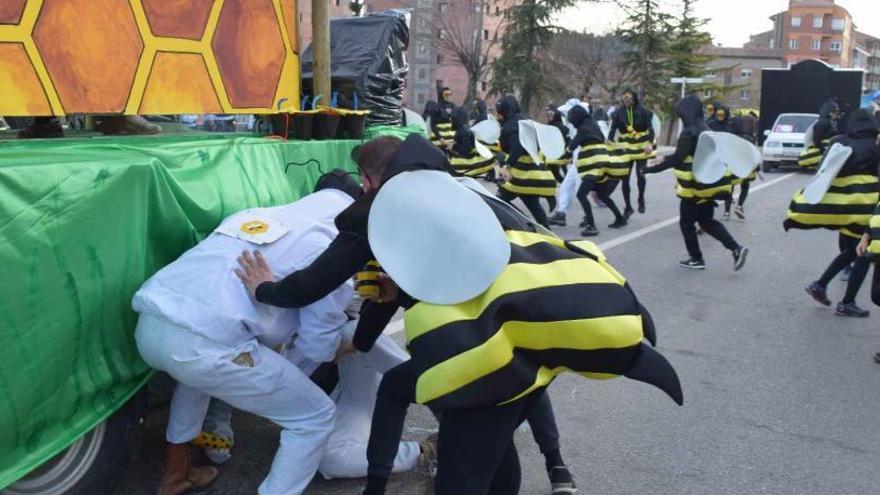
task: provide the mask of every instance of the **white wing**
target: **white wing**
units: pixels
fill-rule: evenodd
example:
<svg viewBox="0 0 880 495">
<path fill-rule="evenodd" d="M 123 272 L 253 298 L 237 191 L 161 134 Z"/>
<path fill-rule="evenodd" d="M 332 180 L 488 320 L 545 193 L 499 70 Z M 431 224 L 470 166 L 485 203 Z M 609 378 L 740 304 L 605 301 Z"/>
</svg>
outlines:
<svg viewBox="0 0 880 495">
<path fill-rule="evenodd" d="M 423 119 L 421 115 L 414 111 L 407 108 L 403 108 L 404 116 L 404 121 L 407 126 L 414 125 L 420 126 L 424 129 L 427 136 L 430 136 L 430 128 L 428 123 Z"/>
<path fill-rule="evenodd" d="M 700 134 L 694 157 L 693 166 L 693 172 L 697 181 L 703 184 L 714 184 L 723 178 L 726 170 L 726 166 L 718 149 L 718 142 L 716 138 L 719 133 L 707 131 Z"/>
<path fill-rule="evenodd" d="M 831 184 L 845 164 L 847 160 L 853 152 L 852 148 L 844 146 L 839 143 L 835 143 L 827 152 L 816 174 L 809 184 L 805 188 L 803 194 L 808 204 L 819 204 L 830 188 Z"/>
<path fill-rule="evenodd" d="M 538 142 L 539 148 L 546 159 L 552 160 L 556 160 L 562 157 L 565 152 L 565 141 L 559 129 L 554 126 L 539 123 L 535 122 L 534 125 Z"/>
<path fill-rule="evenodd" d="M 497 121 L 491 119 L 487 119 L 480 122 L 471 127 L 472 131 L 477 141 L 488 144 L 493 144 L 497 143 L 500 137 L 501 127 Z"/>
<path fill-rule="evenodd" d="M 536 129 L 533 121 L 523 119 L 518 122 L 519 126 L 519 140 L 522 147 L 530 156 L 535 163 L 541 163 L 539 152 L 539 147 Z"/>
</svg>

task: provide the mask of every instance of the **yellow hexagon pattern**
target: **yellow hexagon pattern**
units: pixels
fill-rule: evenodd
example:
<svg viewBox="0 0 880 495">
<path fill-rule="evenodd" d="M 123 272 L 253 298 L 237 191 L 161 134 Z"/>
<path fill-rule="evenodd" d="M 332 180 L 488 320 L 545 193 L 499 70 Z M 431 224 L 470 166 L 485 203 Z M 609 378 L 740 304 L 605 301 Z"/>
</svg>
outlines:
<svg viewBox="0 0 880 495">
<path fill-rule="evenodd" d="M 0 10 L 0 105 L 0 116 L 62 115 L 72 113 L 179 114 L 185 113 L 270 114 L 299 102 L 300 67 L 296 39 L 296 0 L 8 0 Z"/>
</svg>

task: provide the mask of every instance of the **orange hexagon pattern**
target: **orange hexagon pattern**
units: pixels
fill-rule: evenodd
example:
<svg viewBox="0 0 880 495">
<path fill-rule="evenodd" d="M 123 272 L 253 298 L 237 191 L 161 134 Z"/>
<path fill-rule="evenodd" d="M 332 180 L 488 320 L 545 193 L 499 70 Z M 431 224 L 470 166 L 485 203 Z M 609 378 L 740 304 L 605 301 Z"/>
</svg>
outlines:
<svg viewBox="0 0 880 495">
<path fill-rule="evenodd" d="M 281 32 L 271 0 L 225 0 L 212 45 L 231 103 L 236 106 L 255 107 L 270 105 L 282 70 L 284 45 Z"/>
<path fill-rule="evenodd" d="M 10 24 L 15 25 L 19 23 L 27 0 L 2 0 L 0 3 L 0 24 Z"/>
<path fill-rule="evenodd" d="M 274 113 L 281 100 L 299 101 L 299 61 L 296 42 L 296 0 L 0 0 L 0 100 L 0 116 L 59 115 L 70 113 L 178 114 L 183 113 Z"/>
<path fill-rule="evenodd" d="M 201 39 L 207 26 L 208 19 L 214 0 L 142 0 L 147 19 L 152 33 L 157 36 L 197 40 Z"/>
</svg>

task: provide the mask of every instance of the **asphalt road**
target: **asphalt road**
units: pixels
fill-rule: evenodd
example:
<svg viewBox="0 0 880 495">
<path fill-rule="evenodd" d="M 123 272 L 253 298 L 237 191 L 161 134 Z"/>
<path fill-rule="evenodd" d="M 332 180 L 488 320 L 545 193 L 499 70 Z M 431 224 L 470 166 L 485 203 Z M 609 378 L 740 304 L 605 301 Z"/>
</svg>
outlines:
<svg viewBox="0 0 880 495">
<path fill-rule="evenodd" d="M 655 388 L 623 379 L 597 382 L 566 376 L 555 381 L 550 388 L 562 436 L 563 453 L 584 494 L 876 494 L 880 485 L 880 434 L 877 427 L 880 410 L 880 367 L 872 362 L 871 355 L 880 349 L 877 307 L 869 320 L 840 319 L 808 298 L 803 290 L 837 253 L 836 235 L 826 231 L 784 233 L 780 223 L 791 195 L 809 180 L 804 174 L 770 174 L 746 204 L 747 220 L 725 222 L 735 238 L 752 250 L 746 268 L 734 274 L 731 255 L 710 237 L 701 237 L 708 267 L 704 272 L 685 271 L 675 263 L 686 256 L 677 224 L 678 204 L 672 189 L 672 176 L 669 172 L 649 178 L 648 214 L 634 216 L 629 227 L 619 232 L 601 228 L 612 220 L 606 209 L 595 209 L 602 234 L 595 240 L 603 246 L 613 265 L 627 277 L 657 323 L 660 349 L 680 373 L 686 404 L 680 408 Z M 208 493 L 217 495 L 253 493 L 268 469 L 277 443 L 277 428 L 258 418 L 237 414 L 235 458 L 223 467 L 219 481 Z M 131 495 L 154 494 L 160 476 L 165 410 L 152 411 L 144 447 L 126 477 L 122 494 Z M 516 434 L 523 468 L 522 494 L 549 494 L 543 461 L 527 429 Z M 413 473 L 394 477 L 389 494 L 431 494 L 430 481 Z M 405 435 L 419 439 L 437 428 L 425 409 L 413 406 Z M 307 494 L 355 494 L 362 481 L 314 481 Z M 835 281 L 829 290 L 832 300 L 840 299 L 845 284 Z M 557 230 L 565 238 L 579 238 L 576 225 Z M 866 308 L 870 303 L 867 283 L 858 300 Z M 579 221 L 579 208 L 574 206 L 568 223 Z"/>
</svg>

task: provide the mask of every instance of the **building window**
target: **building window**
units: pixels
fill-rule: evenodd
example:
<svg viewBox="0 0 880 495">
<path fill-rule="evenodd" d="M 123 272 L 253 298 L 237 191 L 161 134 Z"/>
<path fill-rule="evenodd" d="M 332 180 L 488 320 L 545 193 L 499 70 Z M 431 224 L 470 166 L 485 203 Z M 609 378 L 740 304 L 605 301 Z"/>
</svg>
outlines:
<svg viewBox="0 0 880 495">
<path fill-rule="evenodd" d="M 840 41 L 831 41 L 829 45 L 829 48 L 831 52 L 836 53 L 841 53 L 842 51 L 842 42 Z"/>
<path fill-rule="evenodd" d="M 489 30 L 484 29 L 483 32 L 483 39 L 485 40 L 489 40 Z"/>
<path fill-rule="evenodd" d="M 832 20 L 832 24 L 831 26 L 833 30 L 838 31 L 842 31 L 845 29 L 846 23 L 845 19 L 841 18 L 836 18 Z"/>
<path fill-rule="evenodd" d="M 795 39 L 791 39 L 789 42 L 789 46 L 791 50 L 795 50 L 799 49 L 799 40 Z"/>
<path fill-rule="evenodd" d="M 444 56 L 442 54 L 438 54 L 437 57 L 437 64 L 443 64 L 444 60 Z"/>
<path fill-rule="evenodd" d="M 743 100 L 749 100 L 750 98 L 750 90 L 746 89 L 744 89 L 740 91 L 740 99 Z"/>
<path fill-rule="evenodd" d="M 418 105 L 420 106 L 425 104 L 426 96 L 424 93 L 419 93 L 417 96 Z"/>
<path fill-rule="evenodd" d="M 486 92 L 488 88 L 488 84 L 484 81 L 481 81 L 481 91 Z"/>
<path fill-rule="evenodd" d="M 335 4 L 336 6 L 340 6 L 340 0 L 335 0 Z"/>
<path fill-rule="evenodd" d="M 427 52 L 427 44 L 420 41 L 417 45 L 418 54 L 426 54 Z"/>
<path fill-rule="evenodd" d="M 418 77 L 419 81 L 423 81 L 427 79 L 427 72 L 425 68 L 420 68 L 418 71 Z"/>
<path fill-rule="evenodd" d="M 435 87 L 440 88 L 444 87 L 444 81 L 441 79 L 439 79 L 435 81 Z"/>
<path fill-rule="evenodd" d="M 742 69 L 741 73 L 741 77 L 745 79 L 752 78 L 753 76 L 753 69 L 747 68 L 749 69 Z"/>
<path fill-rule="evenodd" d="M 791 26 L 794 27 L 800 27 L 801 25 L 801 17 L 797 16 L 793 16 L 792 18 L 791 16 Z"/>
<path fill-rule="evenodd" d="M 820 16 L 814 16 L 813 19 L 813 27 L 816 28 L 822 28 L 823 26 L 823 18 Z"/>
<path fill-rule="evenodd" d="M 816 51 L 820 51 L 821 49 L 821 44 L 822 44 L 821 40 L 812 40 L 812 50 Z"/>
<path fill-rule="evenodd" d="M 717 72 L 714 70 L 712 70 L 707 73 L 705 77 L 709 79 L 713 79 L 717 76 Z"/>
<path fill-rule="evenodd" d="M 713 95 L 713 91 L 711 90 L 704 90 L 703 93 L 703 97 L 706 98 L 711 98 Z"/>
</svg>

